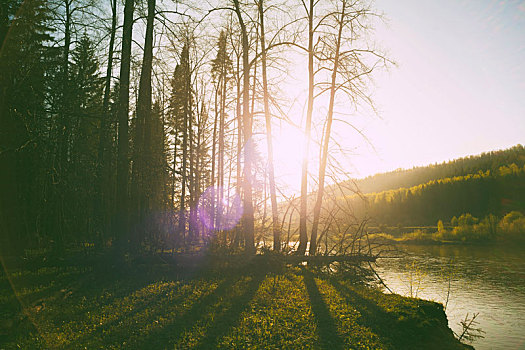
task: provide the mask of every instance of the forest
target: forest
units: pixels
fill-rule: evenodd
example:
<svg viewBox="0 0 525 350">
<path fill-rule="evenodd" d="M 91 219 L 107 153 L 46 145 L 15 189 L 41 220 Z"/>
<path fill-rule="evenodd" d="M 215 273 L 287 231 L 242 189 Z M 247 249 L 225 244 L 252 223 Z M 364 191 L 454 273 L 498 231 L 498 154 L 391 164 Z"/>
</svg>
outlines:
<svg viewBox="0 0 525 350">
<path fill-rule="evenodd" d="M 367 2 L 335 1 L 324 4 L 253 3 L 203 4 L 147 1 L 101 2 L 87 0 L 15 1 L 2 2 L 1 101 L 1 182 L 2 248 L 8 254 L 22 255 L 25 249 L 47 249 L 59 255 L 69 248 L 86 246 L 104 249 L 109 247 L 119 254 L 150 249 L 189 250 L 212 242 L 253 254 L 267 235 L 278 252 L 283 246 L 278 206 L 287 199 L 275 174 L 274 154 L 288 150 L 273 148 L 272 129 L 285 124 L 301 129 L 304 154 L 301 170 L 299 253 L 304 255 L 308 244 L 312 255 L 317 252 L 316 242 L 325 185 L 333 171 L 331 128 L 341 108 L 346 113 L 374 107 L 367 88 L 373 73 L 393 63 L 376 47 L 369 30 L 379 16 Z M 294 73 L 289 67 L 291 60 L 304 59 L 305 86 L 301 96 L 306 107 L 305 125 L 295 126 L 286 112 L 298 107 L 281 90 Z M 314 187 L 317 194 L 311 218 L 306 204 Z"/>
<path fill-rule="evenodd" d="M 6 1 L 2 6 L 2 127 L 1 131 L 2 193 L 2 248 L 11 254 L 22 255 L 25 249 L 49 249 L 59 255 L 70 247 L 115 248 L 121 252 L 151 250 L 185 250 L 214 242 L 233 250 L 244 249 L 251 252 L 271 244 L 275 250 L 294 248 L 301 254 L 318 252 L 318 235 L 339 235 L 342 228 L 334 229 L 335 218 L 357 233 L 364 221 L 395 226 L 432 225 L 467 212 L 479 217 L 493 214 L 501 217 L 513 210 L 523 211 L 523 185 L 524 149 L 522 145 L 438 164 L 376 175 L 358 180 L 346 180 L 344 170 L 338 164 L 338 140 L 332 140 L 331 127 L 348 104 L 356 112 L 374 106 L 368 95 L 368 83 L 374 72 L 393 64 L 379 49 L 374 49 L 369 27 L 377 15 L 368 3 L 341 2 L 286 11 L 265 3 L 196 6 L 188 3 L 125 2 L 61 1 Z M 306 117 L 302 142 L 305 153 L 301 168 L 301 194 L 290 196 L 275 172 L 274 153 L 286 152 L 273 147 L 272 129 L 294 124 L 285 111 L 294 109 L 281 88 L 294 72 L 288 69 L 290 61 L 285 57 L 304 58 L 308 82 L 304 97 Z M 333 207 L 339 197 L 352 198 L 350 205 Z M 327 113 L 320 119 L 319 107 Z"/>
</svg>

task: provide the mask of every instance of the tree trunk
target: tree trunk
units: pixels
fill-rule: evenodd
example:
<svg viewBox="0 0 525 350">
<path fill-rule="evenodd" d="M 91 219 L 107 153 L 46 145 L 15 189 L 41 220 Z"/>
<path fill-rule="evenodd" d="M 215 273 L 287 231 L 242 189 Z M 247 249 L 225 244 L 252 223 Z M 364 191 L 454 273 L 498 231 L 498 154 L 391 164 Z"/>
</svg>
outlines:
<svg viewBox="0 0 525 350">
<path fill-rule="evenodd" d="M 221 212 L 222 213 L 223 208 L 220 206 L 223 202 L 224 190 L 224 165 L 225 145 L 224 141 L 225 135 L 225 111 L 226 89 L 226 76 L 224 63 L 221 68 L 221 92 L 220 109 L 219 132 L 219 138 L 218 173 L 218 186 L 220 189 L 217 193 L 218 198 L 217 199 L 218 207 Z M 216 217 L 216 227 L 220 228 L 221 222 L 220 224 L 221 214 Z"/>
<path fill-rule="evenodd" d="M 212 215 L 211 219 L 212 227 L 215 227 L 216 214 L 215 203 L 216 205 L 215 190 L 216 186 L 215 185 L 216 161 L 217 149 L 217 130 L 219 115 L 220 111 L 218 105 L 218 92 L 220 88 L 220 84 L 219 82 L 215 88 L 214 100 L 215 114 L 213 126 L 212 146 L 211 165 L 211 172 L 210 183 L 212 196 L 211 197 L 211 204 L 210 204 Z"/>
<path fill-rule="evenodd" d="M 54 249 L 56 253 L 61 253 L 64 248 L 64 209 L 63 204 L 67 199 L 66 197 L 67 189 L 66 185 L 68 173 L 68 162 L 70 135 L 69 110 L 68 106 L 71 102 L 69 99 L 69 58 L 71 42 L 71 21 L 72 13 L 70 0 L 65 0 L 64 47 L 62 53 L 62 84 L 61 99 L 59 109 L 58 132 L 58 160 L 57 164 L 58 176 L 58 182 L 53 185 L 53 190 L 51 202 L 53 206 L 54 223 L 53 230 L 53 235 L 55 242 Z"/>
<path fill-rule="evenodd" d="M 236 105 L 237 127 L 237 148 L 236 171 L 236 178 L 237 176 L 236 189 L 238 194 L 241 195 L 241 172 L 242 150 L 242 143 L 243 139 L 242 130 L 242 120 L 241 97 L 241 78 L 239 57 L 237 57 L 236 76 L 237 76 L 236 83 L 237 81 L 236 92 L 237 95 L 236 100 Z"/>
<path fill-rule="evenodd" d="M 242 227 L 244 231 L 245 241 L 245 250 L 247 254 L 255 254 L 254 237 L 254 214 L 252 192 L 252 159 L 253 155 L 252 124 L 252 118 L 249 109 L 250 96 L 249 87 L 249 61 L 248 52 L 249 48 L 248 37 L 245 24 L 243 20 L 239 4 L 239 0 L 234 0 L 235 9 L 241 29 L 242 41 L 243 78 L 243 115 L 242 119 L 243 125 L 243 131 L 245 143 L 244 150 L 243 195 L 243 204 L 244 208 L 243 219 L 243 223 Z"/>
<path fill-rule="evenodd" d="M 276 190 L 274 170 L 273 153 L 272 128 L 271 123 L 271 116 L 269 106 L 269 98 L 267 76 L 267 54 L 265 44 L 264 13 L 263 0 L 259 0 L 260 35 L 261 49 L 263 89 L 264 110 L 266 126 L 267 140 L 268 164 L 268 171 L 272 212 L 273 245 L 274 251 L 280 251 L 281 247 L 280 232 L 279 228 L 277 207 Z"/>
<path fill-rule="evenodd" d="M 242 196 L 241 177 L 242 146 L 243 136 L 243 127 L 241 105 L 241 83 L 240 62 L 240 58 L 237 54 L 236 61 L 236 110 L 237 132 L 237 140 L 236 177 L 236 191 L 239 196 Z M 237 227 L 235 231 L 234 242 L 234 246 L 239 246 L 243 238 L 241 230 Z"/>
<path fill-rule="evenodd" d="M 134 4 L 134 0 L 125 0 L 124 11 L 123 36 L 122 41 L 120 76 L 120 85 L 117 115 L 118 121 L 118 139 L 117 162 L 117 193 L 116 197 L 117 209 L 117 248 L 122 254 L 127 240 L 128 228 L 128 195 L 129 173 L 129 161 L 128 157 L 129 149 L 128 121 L 129 117 L 129 89 L 133 20 Z"/>
<path fill-rule="evenodd" d="M 214 97 L 215 114 L 213 126 L 212 146 L 211 163 L 211 169 L 210 186 L 215 186 L 216 163 L 217 143 L 216 138 L 217 140 L 217 129 L 219 117 L 218 96 L 218 92 L 220 88 L 221 88 L 219 83 L 215 88 L 215 92 Z"/>
<path fill-rule="evenodd" d="M 151 82 L 153 51 L 153 35 L 155 11 L 155 0 L 148 0 L 148 12 L 142 68 L 139 85 L 139 92 L 137 104 L 137 117 L 136 134 L 137 138 L 136 153 L 135 159 L 137 163 L 134 168 L 137 172 L 135 179 L 137 181 L 136 185 L 136 202 L 138 225 L 134 231 L 133 242 L 134 249 L 138 249 L 141 242 L 145 235 L 145 218 L 147 217 L 150 203 L 152 175 L 151 162 L 147 162 L 152 158 L 151 149 L 151 129 L 152 91 Z"/>
<path fill-rule="evenodd" d="M 188 150 L 189 154 L 189 167 L 188 186 L 190 198 L 189 199 L 189 217 L 190 219 L 188 223 L 188 236 L 191 240 L 195 240 L 195 213 L 194 209 L 195 199 L 195 164 L 194 127 L 194 119 L 192 101 L 191 84 L 191 80 L 189 72 L 186 83 L 186 92 L 188 95 L 188 136 L 189 146 Z M 188 67 L 188 73 L 190 70 Z"/>
<path fill-rule="evenodd" d="M 188 177 L 187 167 L 188 163 L 188 137 L 190 120 L 189 122 L 190 115 L 188 98 L 191 98 L 191 94 L 187 91 L 189 83 L 185 82 L 185 92 L 186 94 L 184 102 L 183 131 L 183 140 L 182 151 L 183 153 L 181 175 L 182 179 L 181 188 L 181 192 L 179 226 L 179 232 L 185 242 L 186 224 L 185 200 Z M 181 56 L 181 66 L 184 72 L 186 80 L 189 80 L 189 51 L 188 53 L 189 48 L 186 43 Z"/>
<path fill-rule="evenodd" d="M 313 26 L 314 8 L 314 0 L 310 0 L 309 6 L 308 19 L 309 34 L 308 37 L 308 67 L 309 89 L 307 109 L 307 113 L 305 131 L 304 147 L 303 149 L 305 153 L 302 164 L 301 181 L 300 221 L 298 254 L 305 255 L 308 238 L 307 235 L 307 211 L 308 189 L 307 185 L 308 175 L 308 163 L 311 129 L 313 108 L 314 96 L 314 69 L 313 60 L 314 56 L 313 49 L 313 40 L 314 30 Z"/>
<path fill-rule="evenodd" d="M 175 191 L 176 175 L 176 171 L 177 143 L 177 137 L 178 131 L 177 124 L 175 124 L 175 128 L 174 132 L 175 138 L 174 136 L 173 151 L 172 174 L 172 199 L 172 205 L 174 208 L 175 204 Z"/>
<path fill-rule="evenodd" d="M 324 186 L 327 162 L 327 158 L 333 117 L 334 103 L 335 99 L 337 71 L 339 67 L 339 60 L 342 32 L 344 24 L 346 1 L 343 0 L 340 20 L 339 24 L 337 40 L 335 50 L 334 63 L 331 80 L 329 107 L 327 117 L 327 122 L 324 137 L 323 136 L 324 141 L 319 169 L 319 183 L 316 200 L 314 208 L 314 213 L 311 236 L 309 254 L 311 255 L 315 255 L 317 250 L 317 234 L 323 197 L 324 193 Z"/>
<path fill-rule="evenodd" d="M 105 231 L 107 230 L 106 220 L 107 214 L 107 186 L 107 168 L 105 152 L 109 145 L 108 134 L 108 127 L 110 124 L 109 100 L 111 88 L 111 77 L 113 66 L 113 61 L 114 45 L 116 33 L 117 15 L 117 0 L 112 0 L 112 22 L 110 36 L 110 40 L 108 52 L 108 61 L 105 82 L 103 101 L 103 108 L 101 116 L 101 121 L 99 133 L 97 180 L 97 194 L 95 206 L 95 210 L 98 222 L 98 227 L 99 233 L 97 239 L 99 245 L 103 243 Z"/>
<path fill-rule="evenodd" d="M 64 44 L 62 60 L 62 96 L 60 116 L 60 142 L 59 146 L 60 150 L 59 156 L 60 158 L 59 166 L 61 171 L 62 183 L 65 176 L 65 170 L 67 162 L 69 137 L 68 114 L 69 111 L 66 105 L 71 102 L 68 100 L 69 84 L 69 57 L 71 42 L 71 10 L 70 6 L 71 4 L 70 0 L 65 0 L 65 13 L 64 36 Z"/>
</svg>

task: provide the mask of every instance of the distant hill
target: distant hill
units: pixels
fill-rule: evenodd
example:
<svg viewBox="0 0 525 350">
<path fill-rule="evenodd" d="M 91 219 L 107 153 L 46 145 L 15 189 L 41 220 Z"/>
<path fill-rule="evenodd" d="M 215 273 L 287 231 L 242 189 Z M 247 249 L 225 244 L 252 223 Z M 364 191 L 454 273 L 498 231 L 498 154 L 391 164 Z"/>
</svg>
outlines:
<svg viewBox="0 0 525 350">
<path fill-rule="evenodd" d="M 509 149 L 484 153 L 434 165 L 379 174 L 359 180 L 350 180 L 340 184 L 339 188 L 343 188 L 344 195 L 338 194 L 334 185 L 330 188 L 336 195 L 331 197 L 352 202 L 356 215 L 370 215 L 374 222 L 379 224 L 413 226 L 418 225 L 435 225 L 438 219 L 448 221 L 454 216 L 459 216 L 464 213 L 470 213 L 478 218 L 491 214 L 501 216 L 513 210 L 525 212 L 525 148 L 520 144 Z M 356 185 L 364 196 L 355 196 Z"/>
<path fill-rule="evenodd" d="M 378 174 L 357 180 L 350 180 L 342 184 L 342 187 L 351 188 L 355 189 L 355 185 L 363 193 L 372 193 L 401 188 L 407 188 L 427 183 L 429 181 L 468 175 L 475 174 L 489 170 L 494 174 L 500 167 L 515 164 L 518 168 L 522 168 L 525 164 L 525 147 L 520 144 L 508 149 L 488 152 L 477 155 L 470 156 L 442 163 L 409 169 L 401 169 L 385 173 Z"/>
<path fill-rule="evenodd" d="M 480 171 L 476 174 L 439 179 L 408 188 L 402 188 L 374 193 L 365 195 L 368 201 L 368 213 L 376 222 L 391 225 L 415 226 L 420 225 L 435 225 L 438 220 L 450 221 L 453 216 L 457 217 L 464 213 L 469 213 L 476 217 L 481 218 L 491 214 L 501 217 L 507 213 L 514 210 L 525 212 L 525 166 L 518 167 L 514 162 L 508 166 L 504 165 L 494 172 L 488 170 L 484 172 Z"/>
</svg>

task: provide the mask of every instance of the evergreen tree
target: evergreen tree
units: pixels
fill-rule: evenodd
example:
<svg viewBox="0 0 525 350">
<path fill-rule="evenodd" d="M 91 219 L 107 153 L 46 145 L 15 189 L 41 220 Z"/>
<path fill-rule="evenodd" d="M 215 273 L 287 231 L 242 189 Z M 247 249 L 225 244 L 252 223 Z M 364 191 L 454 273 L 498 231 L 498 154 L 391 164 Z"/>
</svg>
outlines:
<svg viewBox="0 0 525 350">
<path fill-rule="evenodd" d="M 181 52 L 180 63 L 176 66 L 171 85 L 172 87 L 172 94 L 170 100 L 170 108 L 172 123 L 175 129 L 174 138 L 174 165 L 178 155 L 176 151 L 176 146 L 180 144 L 181 164 L 179 172 L 181 179 L 179 213 L 179 220 L 178 229 L 180 238 L 185 239 L 186 231 L 186 216 L 185 211 L 187 191 L 189 180 L 189 143 L 191 120 L 193 116 L 191 108 L 192 103 L 191 80 L 191 74 L 189 58 L 189 46 L 185 44 Z M 175 175 L 176 171 L 174 166 L 173 175 Z"/>
<path fill-rule="evenodd" d="M 47 25 L 49 18 L 49 14 L 45 1 L 37 0 L 24 2 L 16 1 L 5 1 L 0 5 L 1 13 L 0 36 L 2 40 L 0 55 L 0 169 L 0 220 L 3 224 L 1 229 L 2 249 L 11 253 L 20 253 L 25 246 L 35 244 L 34 232 L 38 232 L 36 218 L 41 213 L 42 193 L 41 189 L 46 181 L 47 170 L 44 166 L 44 160 L 51 150 L 50 144 L 47 138 L 50 132 L 51 125 L 49 117 L 46 112 L 46 76 L 49 65 L 50 49 L 45 45 L 51 40 L 50 31 Z"/>
<path fill-rule="evenodd" d="M 99 63 L 96 57 L 94 45 L 85 34 L 79 41 L 71 53 L 72 60 L 69 75 L 70 97 L 68 110 L 72 112 L 70 116 L 71 149 L 68 179 L 68 201 L 74 204 L 67 208 L 66 217 L 70 223 L 69 227 L 72 232 L 81 232 L 85 238 L 91 238 L 91 219 L 95 212 L 91 204 L 95 202 L 96 188 L 97 151 L 99 142 L 100 117 L 102 110 L 103 79 L 99 75 Z"/>
</svg>

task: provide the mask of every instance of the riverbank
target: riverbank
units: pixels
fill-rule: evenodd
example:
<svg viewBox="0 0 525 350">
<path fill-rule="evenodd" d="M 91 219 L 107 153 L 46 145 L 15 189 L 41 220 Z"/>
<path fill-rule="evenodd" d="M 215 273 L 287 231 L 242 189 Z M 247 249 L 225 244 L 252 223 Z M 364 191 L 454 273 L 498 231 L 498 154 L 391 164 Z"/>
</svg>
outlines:
<svg viewBox="0 0 525 350">
<path fill-rule="evenodd" d="M 445 246 L 521 246 L 525 247 L 525 241 L 521 240 L 512 241 L 490 240 L 446 240 L 437 238 L 431 234 L 427 235 L 418 235 L 408 234 L 401 237 L 394 237 L 386 235 L 372 235 L 371 239 L 381 244 L 400 245 L 419 245 L 424 246 L 428 245 Z"/>
<path fill-rule="evenodd" d="M 459 218 L 453 217 L 450 222 L 445 225 L 440 219 L 435 226 L 404 227 L 400 226 L 396 227 L 389 227 L 385 225 L 370 228 L 370 232 L 376 239 L 386 243 L 416 244 L 425 245 L 468 244 L 478 245 L 479 244 L 513 244 L 525 245 L 525 215 L 517 211 L 512 211 L 500 218 L 494 215 L 490 214 L 482 219 L 477 218 L 468 213 L 460 215 Z"/>
<path fill-rule="evenodd" d="M 18 268 L 8 267 L 11 284 L 3 273 L 1 281 L 0 310 L 0 348 L 140 348 L 252 348 L 421 349 L 462 349 L 467 348 L 456 340 L 447 325 L 447 319 L 441 304 L 387 293 L 358 282 L 352 274 L 327 274 L 312 268 L 284 266 L 274 259 L 254 264 L 247 263 L 243 268 L 223 266 L 219 268 L 204 260 L 185 261 L 175 265 L 157 257 L 138 260 L 117 268 L 102 259 L 72 259 L 26 263 Z"/>
<path fill-rule="evenodd" d="M 512 239 L 486 238 L 482 239 L 474 238 L 460 238 L 445 236 L 441 233 L 427 233 L 421 230 L 403 234 L 399 237 L 388 234 L 381 233 L 369 235 L 369 239 L 379 244 L 400 245 L 446 245 L 469 246 L 521 246 L 525 247 L 525 241 L 523 238 L 517 239 Z"/>
<path fill-rule="evenodd" d="M 522 316 L 525 312 L 525 259 L 522 246 L 493 244 L 481 245 L 468 245 L 397 245 L 392 255 L 397 258 L 379 258 L 377 262 L 377 272 L 393 292 L 408 296 L 413 296 L 427 300 L 433 300 L 447 306 L 446 311 L 450 327 L 459 335 L 462 331 L 461 321 L 467 316 L 480 315 L 475 319 L 478 323 L 474 328 L 480 328 L 482 337 L 474 340 L 473 345 L 478 350 L 501 349 L 522 349 L 525 343 L 525 320 Z"/>
<path fill-rule="evenodd" d="M 482 246 L 496 244 L 507 244 L 505 243 L 490 241 L 458 240 L 445 240 L 437 238 L 432 234 L 417 234 L 409 233 L 411 234 L 406 234 L 400 237 L 396 237 L 386 234 L 374 234 L 370 236 L 370 239 L 380 244 L 399 245 L 422 245 L 420 246 L 433 245 L 440 246 L 444 245 L 461 246 L 468 246 L 472 245 L 476 246 L 480 245 Z"/>
</svg>

